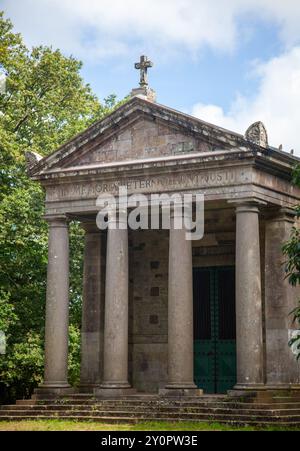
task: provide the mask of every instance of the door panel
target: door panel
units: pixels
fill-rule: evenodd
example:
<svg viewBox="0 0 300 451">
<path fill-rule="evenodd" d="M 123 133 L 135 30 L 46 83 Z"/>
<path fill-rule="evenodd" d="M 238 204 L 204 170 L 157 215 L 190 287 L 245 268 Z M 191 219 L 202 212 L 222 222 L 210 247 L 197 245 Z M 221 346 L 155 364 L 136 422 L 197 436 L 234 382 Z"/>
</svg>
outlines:
<svg viewBox="0 0 300 451">
<path fill-rule="evenodd" d="M 218 323 L 216 345 L 216 375 L 217 393 L 224 393 L 235 385 L 236 381 L 236 343 L 235 298 L 235 269 L 230 267 L 226 268 L 218 268 L 216 271 L 216 291 L 218 314 Z"/>
<path fill-rule="evenodd" d="M 195 382 L 198 387 L 203 389 L 207 393 L 224 393 L 235 385 L 236 379 L 236 335 L 235 328 L 235 271 L 233 267 L 215 267 L 211 268 L 194 268 L 193 273 L 194 305 L 194 364 Z"/>
<path fill-rule="evenodd" d="M 214 371 L 214 344 L 212 338 L 212 328 L 211 326 L 213 322 L 210 299 L 211 295 L 211 285 L 213 282 L 210 271 L 204 271 L 194 273 L 193 281 L 194 297 L 199 301 L 194 303 L 194 331 L 195 375 L 195 382 L 197 386 L 205 387 L 207 392 L 214 392 L 214 379 L 213 375 Z"/>
</svg>

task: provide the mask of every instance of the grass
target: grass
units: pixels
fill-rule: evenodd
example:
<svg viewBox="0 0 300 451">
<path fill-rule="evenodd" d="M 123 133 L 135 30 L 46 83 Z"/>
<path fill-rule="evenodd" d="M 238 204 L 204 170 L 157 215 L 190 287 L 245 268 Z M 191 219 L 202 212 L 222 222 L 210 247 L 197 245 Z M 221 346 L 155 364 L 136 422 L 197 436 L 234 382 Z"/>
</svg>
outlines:
<svg viewBox="0 0 300 451">
<path fill-rule="evenodd" d="M 34 420 L 8 421 L 0 421 L 0 431 L 255 431 L 259 430 L 270 431 L 300 431 L 300 426 L 291 427 L 277 426 L 276 425 L 263 427 L 253 426 L 234 426 L 215 423 L 189 422 L 148 422 L 136 424 L 108 424 L 96 422 L 68 421 L 52 419 L 54 420 Z"/>
</svg>

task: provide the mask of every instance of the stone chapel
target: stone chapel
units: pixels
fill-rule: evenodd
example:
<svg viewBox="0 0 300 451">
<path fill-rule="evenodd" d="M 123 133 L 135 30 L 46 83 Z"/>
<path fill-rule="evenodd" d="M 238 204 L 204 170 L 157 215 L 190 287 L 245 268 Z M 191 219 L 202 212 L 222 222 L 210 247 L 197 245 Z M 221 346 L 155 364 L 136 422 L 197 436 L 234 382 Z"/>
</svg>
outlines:
<svg viewBox="0 0 300 451">
<path fill-rule="evenodd" d="M 300 203 L 300 190 L 291 183 L 292 170 L 299 158 L 269 145 L 266 129 L 261 122 L 254 123 L 243 135 L 224 129 L 157 103 L 155 93 L 148 85 L 147 69 L 153 65 L 145 56 L 135 65 L 141 72 L 140 87 L 133 90 L 130 99 L 104 119 L 96 123 L 44 159 L 32 152 L 27 155 L 29 176 L 41 184 L 46 194 L 44 218 L 49 224 L 49 242 L 46 313 L 45 368 L 44 382 L 36 391 L 37 395 L 71 393 L 67 371 L 68 348 L 69 270 L 69 244 L 68 225 L 70 221 L 79 221 L 85 233 L 82 310 L 81 349 L 81 378 L 78 393 L 93 393 L 97 396 L 125 396 L 138 392 L 178 396 L 280 389 L 300 389 L 300 369 L 289 343 L 295 328 L 290 313 L 297 304 L 298 290 L 290 286 L 286 278 L 282 245 L 288 239 L 295 222 L 294 206 Z M 97 198 L 101 193 L 117 194 L 119 186 L 125 186 L 129 193 L 203 193 L 205 201 L 204 238 L 198 241 L 186 241 L 184 230 L 132 230 L 128 229 L 100 231 L 96 224 Z"/>
</svg>

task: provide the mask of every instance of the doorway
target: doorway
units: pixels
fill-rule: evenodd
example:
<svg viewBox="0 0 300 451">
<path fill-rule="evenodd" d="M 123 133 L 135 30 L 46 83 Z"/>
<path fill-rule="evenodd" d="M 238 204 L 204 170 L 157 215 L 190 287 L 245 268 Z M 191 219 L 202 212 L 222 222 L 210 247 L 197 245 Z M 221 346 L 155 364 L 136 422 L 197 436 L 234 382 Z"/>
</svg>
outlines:
<svg viewBox="0 0 300 451">
<path fill-rule="evenodd" d="M 235 385 L 236 381 L 236 328 L 235 305 L 235 267 L 224 267 L 194 268 L 193 273 L 194 319 L 194 375 L 195 383 L 198 387 L 203 389 L 205 393 L 225 393 Z"/>
</svg>

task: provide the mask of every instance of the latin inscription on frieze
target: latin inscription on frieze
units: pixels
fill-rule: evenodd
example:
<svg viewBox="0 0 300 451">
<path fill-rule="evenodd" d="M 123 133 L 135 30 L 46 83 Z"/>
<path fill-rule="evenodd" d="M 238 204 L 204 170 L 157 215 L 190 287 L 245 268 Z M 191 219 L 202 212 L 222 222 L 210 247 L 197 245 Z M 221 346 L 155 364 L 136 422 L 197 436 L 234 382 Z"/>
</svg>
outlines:
<svg viewBox="0 0 300 451">
<path fill-rule="evenodd" d="M 117 194 L 120 186 L 125 186 L 129 194 L 134 193 L 145 193 L 169 191 L 176 191 L 190 189 L 202 189 L 221 186 L 227 186 L 246 183 L 250 181 L 250 176 L 246 171 L 236 170 L 226 170 L 222 171 L 209 171 L 186 174 L 164 175 L 146 178 L 126 179 L 121 179 L 110 181 L 97 182 L 93 181 L 89 182 L 80 182 L 72 184 L 63 184 L 47 188 L 47 201 L 54 201 L 71 199 L 94 198 L 101 194 L 106 193 Z"/>
</svg>

